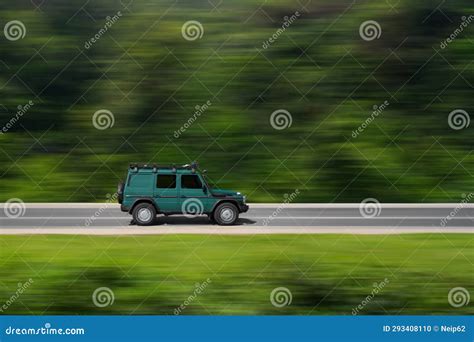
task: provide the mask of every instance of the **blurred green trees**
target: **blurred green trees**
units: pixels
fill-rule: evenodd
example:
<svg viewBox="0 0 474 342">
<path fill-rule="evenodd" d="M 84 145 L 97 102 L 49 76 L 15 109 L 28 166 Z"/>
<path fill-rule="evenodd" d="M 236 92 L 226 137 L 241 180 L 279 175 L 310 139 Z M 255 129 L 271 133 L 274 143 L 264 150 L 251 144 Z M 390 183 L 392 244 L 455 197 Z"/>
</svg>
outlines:
<svg viewBox="0 0 474 342">
<path fill-rule="evenodd" d="M 25 25 L 25 36 L 16 40 L 7 39 L 6 33 L 0 37 L 0 126 L 5 127 L 21 106 L 32 100 L 35 104 L 0 136 L 0 200 L 18 197 L 26 201 L 104 201 L 124 175 L 129 162 L 185 163 L 197 159 L 217 186 L 237 189 L 248 194 L 249 201 L 282 201 L 285 194 L 300 189 L 299 202 L 356 202 L 370 196 L 386 202 L 458 201 L 474 187 L 473 125 L 457 130 L 450 128 L 447 115 L 458 108 L 473 113 L 473 27 L 467 24 L 444 49 L 441 44 L 473 13 L 473 4 L 467 0 L 440 4 L 436 1 L 365 2 L 337 1 L 227 1 L 223 2 L 127 1 L 54 1 L 41 3 L 5 3 L 0 5 L 1 26 L 16 19 Z M 290 112 L 291 126 L 276 130 L 270 123 L 271 114 L 280 108 Z M 361 24 L 374 19 L 380 26 L 379 39 L 364 40 L 359 33 Z M 98 110 L 109 110 L 113 116 L 113 126 L 103 130 L 95 128 L 92 118 Z M 197 39 L 185 39 L 183 25 L 190 20 L 200 22 Z M 355 138 L 352 133 L 371 117 L 370 123 Z M 386 101 L 390 104 L 375 117 L 372 111 Z M 283 25 L 297 10 L 300 15 L 289 25 Z M 277 38 L 266 49 L 262 45 L 275 34 Z M 198 115 L 194 114 L 208 102 L 212 104 Z M 174 133 L 182 127 L 186 128 L 177 138 Z"/>
</svg>

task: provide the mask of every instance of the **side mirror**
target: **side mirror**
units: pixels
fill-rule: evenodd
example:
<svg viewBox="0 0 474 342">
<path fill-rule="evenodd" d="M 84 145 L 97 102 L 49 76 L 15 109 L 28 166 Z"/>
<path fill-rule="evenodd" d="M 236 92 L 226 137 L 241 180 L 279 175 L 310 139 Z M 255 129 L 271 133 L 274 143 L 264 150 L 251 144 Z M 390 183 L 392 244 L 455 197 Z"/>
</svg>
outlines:
<svg viewBox="0 0 474 342">
<path fill-rule="evenodd" d="M 202 189 L 205 194 L 207 194 L 207 188 L 204 184 L 202 188 Z"/>
</svg>

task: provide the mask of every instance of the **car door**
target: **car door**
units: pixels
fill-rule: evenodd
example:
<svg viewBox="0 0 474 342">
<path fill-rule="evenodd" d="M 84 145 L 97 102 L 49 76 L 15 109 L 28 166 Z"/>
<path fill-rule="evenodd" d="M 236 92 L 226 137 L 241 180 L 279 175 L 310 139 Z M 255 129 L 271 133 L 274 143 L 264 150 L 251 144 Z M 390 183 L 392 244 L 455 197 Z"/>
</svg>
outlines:
<svg viewBox="0 0 474 342">
<path fill-rule="evenodd" d="M 200 176 L 196 174 L 182 174 L 180 177 L 180 210 L 185 214 L 192 216 L 208 212 L 209 210 L 209 199 L 208 195 L 209 193 L 208 189 L 204 186 L 204 183 Z"/>
<path fill-rule="evenodd" d="M 154 196 L 155 202 L 158 206 L 160 212 L 167 213 L 180 212 L 179 206 L 178 193 L 176 174 L 172 173 L 158 173 L 156 177 L 155 187 L 154 192 Z"/>
</svg>

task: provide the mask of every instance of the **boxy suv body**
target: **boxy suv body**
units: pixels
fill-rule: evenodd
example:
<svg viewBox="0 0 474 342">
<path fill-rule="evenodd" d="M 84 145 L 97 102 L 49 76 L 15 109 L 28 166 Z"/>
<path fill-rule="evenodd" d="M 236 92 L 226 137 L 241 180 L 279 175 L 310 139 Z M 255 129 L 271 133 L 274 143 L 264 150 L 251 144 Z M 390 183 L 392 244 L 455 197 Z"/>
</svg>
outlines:
<svg viewBox="0 0 474 342">
<path fill-rule="evenodd" d="M 231 225 L 235 223 L 240 213 L 247 211 L 246 198 L 238 192 L 211 188 L 206 180 L 203 173 L 198 170 L 197 163 L 178 167 L 149 164 L 130 164 L 125 182 L 119 184 L 118 193 L 118 200 L 121 205 L 121 210 L 132 214 L 135 222 L 139 225 L 147 225 L 152 224 L 157 214 L 171 215 L 175 214 L 190 217 L 206 214 L 214 222 L 220 225 Z"/>
</svg>

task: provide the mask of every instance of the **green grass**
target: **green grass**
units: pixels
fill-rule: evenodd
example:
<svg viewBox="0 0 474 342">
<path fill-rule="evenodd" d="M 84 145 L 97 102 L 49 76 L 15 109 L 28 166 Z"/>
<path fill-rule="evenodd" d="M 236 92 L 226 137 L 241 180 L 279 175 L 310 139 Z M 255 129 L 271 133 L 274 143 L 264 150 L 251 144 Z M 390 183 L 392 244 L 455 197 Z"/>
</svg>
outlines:
<svg viewBox="0 0 474 342">
<path fill-rule="evenodd" d="M 382 290 L 360 310 L 360 314 L 473 314 L 472 304 L 458 308 L 450 306 L 447 299 L 449 290 L 458 286 L 473 290 L 474 236 L 469 234 L 420 234 L 391 236 L 311 235 L 210 236 L 198 235 L 115 237 L 81 236 L 0 236 L 0 308 L 16 291 L 19 283 L 24 283 L 31 277 L 33 282 L 2 314 L 170 314 L 194 293 L 196 284 L 211 280 L 204 290 L 182 310 L 182 314 L 314 314 L 348 314 L 369 295 L 375 282 L 389 281 Z M 281 308 L 274 307 L 270 301 L 270 292 L 277 287 L 287 287 L 292 293 L 292 304 Z M 97 307 L 92 303 L 92 294 L 98 287 L 108 287 L 114 292 L 114 304 L 103 308 Z"/>
</svg>

